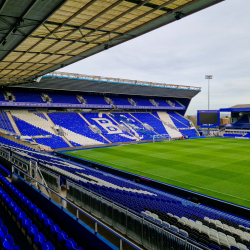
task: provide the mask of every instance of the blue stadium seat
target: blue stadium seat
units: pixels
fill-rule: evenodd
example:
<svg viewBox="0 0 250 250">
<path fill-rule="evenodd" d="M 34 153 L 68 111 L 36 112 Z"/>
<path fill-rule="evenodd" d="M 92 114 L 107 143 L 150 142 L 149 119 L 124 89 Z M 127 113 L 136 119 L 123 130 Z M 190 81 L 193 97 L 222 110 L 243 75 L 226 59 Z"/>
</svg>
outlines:
<svg viewBox="0 0 250 250">
<path fill-rule="evenodd" d="M 57 224 L 53 224 L 53 226 L 52 224 L 50 230 L 52 235 L 56 237 L 57 237 L 57 235 L 61 230 L 61 229 Z"/>
<path fill-rule="evenodd" d="M 27 233 L 29 237 L 30 237 L 32 241 L 34 241 L 34 237 L 37 233 L 38 235 L 38 228 L 34 225 L 28 225 L 27 229 Z"/>
<path fill-rule="evenodd" d="M 63 245 L 65 245 L 66 240 L 68 239 L 68 235 L 63 231 L 61 231 L 57 233 L 57 238 L 59 243 Z"/>
<path fill-rule="evenodd" d="M 41 250 L 53 250 L 56 248 L 50 243 L 52 242 L 47 241 L 47 242 L 42 244 Z"/>
<path fill-rule="evenodd" d="M 66 245 L 66 250 L 72 250 L 77 249 L 77 245 L 75 241 L 74 240 L 70 238 L 71 239 L 66 240 L 65 247 Z"/>
<path fill-rule="evenodd" d="M 8 233 L 8 230 L 6 226 L 4 225 L 2 225 L 0 229 L 0 238 L 2 243 L 6 237 Z"/>
<path fill-rule="evenodd" d="M 46 242 L 46 239 L 44 235 L 40 232 L 36 233 L 34 235 L 34 245 L 40 249 L 42 245 L 42 244 Z"/>
<path fill-rule="evenodd" d="M 53 220 L 49 218 L 45 218 L 44 221 L 44 226 L 48 229 L 50 229 L 53 224 L 54 224 Z"/>
<path fill-rule="evenodd" d="M 14 241 L 11 235 L 8 234 L 5 239 L 2 245 L 3 245 L 3 249 L 6 250 L 12 250 L 14 245 Z"/>
</svg>

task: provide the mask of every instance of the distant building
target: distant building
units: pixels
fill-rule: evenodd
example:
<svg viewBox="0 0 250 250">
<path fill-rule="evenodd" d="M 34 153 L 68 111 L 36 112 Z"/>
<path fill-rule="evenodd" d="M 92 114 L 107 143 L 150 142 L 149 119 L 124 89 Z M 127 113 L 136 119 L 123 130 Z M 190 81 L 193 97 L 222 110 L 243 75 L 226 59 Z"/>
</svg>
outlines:
<svg viewBox="0 0 250 250">
<path fill-rule="evenodd" d="M 228 117 L 223 117 L 225 118 L 220 118 L 220 125 L 225 125 L 230 124 L 230 121 Z"/>
</svg>

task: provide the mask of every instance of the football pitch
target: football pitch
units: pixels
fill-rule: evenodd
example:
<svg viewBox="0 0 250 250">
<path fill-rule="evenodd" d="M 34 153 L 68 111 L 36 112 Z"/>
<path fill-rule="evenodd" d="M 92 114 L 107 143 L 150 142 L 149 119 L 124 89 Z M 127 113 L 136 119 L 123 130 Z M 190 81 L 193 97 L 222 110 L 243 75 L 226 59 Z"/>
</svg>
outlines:
<svg viewBox="0 0 250 250">
<path fill-rule="evenodd" d="M 223 138 L 206 138 L 202 139 L 166 142 L 147 143 L 119 146 L 73 151 L 68 151 L 63 153 L 89 160 L 129 172 L 170 184 L 197 192 L 227 201 L 244 206 L 250 207 L 250 140 L 231 139 Z"/>
</svg>

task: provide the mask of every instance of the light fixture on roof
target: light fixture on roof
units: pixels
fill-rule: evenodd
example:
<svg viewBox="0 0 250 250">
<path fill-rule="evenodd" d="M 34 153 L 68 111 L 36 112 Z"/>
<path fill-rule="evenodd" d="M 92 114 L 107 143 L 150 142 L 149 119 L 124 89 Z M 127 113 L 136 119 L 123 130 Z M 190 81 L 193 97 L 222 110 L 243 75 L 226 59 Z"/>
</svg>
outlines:
<svg viewBox="0 0 250 250">
<path fill-rule="evenodd" d="M 185 15 L 183 12 L 175 12 L 175 19 L 178 20 L 182 19 Z"/>
</svg>

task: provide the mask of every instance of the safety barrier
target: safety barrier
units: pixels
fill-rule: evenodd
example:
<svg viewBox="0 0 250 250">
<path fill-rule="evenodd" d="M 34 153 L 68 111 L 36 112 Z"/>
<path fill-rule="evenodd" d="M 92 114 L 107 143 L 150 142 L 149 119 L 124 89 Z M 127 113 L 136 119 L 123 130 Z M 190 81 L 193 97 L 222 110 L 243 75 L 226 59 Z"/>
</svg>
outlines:
<svg viewBox="0 0 250 250">
<path fill-rule="evenodd" d="M 74 210 L 75 214 L 73 214 L 75 217 L 76 221 L 85 223 L 85 221 L 81 218 L 87 218 L 88 222 L 91 221 L 90 224 L 94 225 L 94 228 L 92 228 L 95 232 L 96 236 L 99 232 L 99 228 L 105 229 L 110 233 L 112 234 L 112 238 L 118 238 L 119 242 L 119 249 L 121 250 L 123 249 L 123 245 L 129 245 L 131 250 L 142 250 L 142 248 L 138 246 L 118 233 L 116 232 L 106 225 L 99 220 L 94 217 L 90 214 L 84 211 L 80 208 L 78 207 L 70 201 L 63 197 L 58 194 L 48 187 L 47 187 L 30 176 L 23 171 L 18 168 L 14 166 L 13 166 L 12 170 L 12 174 L 15 174 L 20 179 L 25 182 L 29 185 L 34 187 L 35 188 L 39 187 L 41 191 L 42 189 L 45 190 L 44 195 L 48 193 L 51 195 L 46 199 L 51 200 L 52 200 L 58 204 L 61 208 L 61 210 L 68 210 L 67 213 L 69 212 L 68 208 L 70 207 L 72 212 L 72 207 Z M 89 204 L 89 208 L 93 209 L 92 208 L 90 196 L 86 195 L 86 201 L 87 201 L 86 205 Z M 104 234 L 102 236 L 105 238 Z"/>
<path fill-rule="evenodd" d="M 60 176 L 53 173 L 45 169 L 40 167 L 40 170 L 42 174 L 44 179 L 49 187 L 58 192 L 59 194 L 61 191 L 60 180 Z"/>
<path fill-rule="evenodd" d="M 148 249 L 157 250 L 166 250 L 170 249 L 185 250 L 183 249 L 190 250 L 207 249 L 205 248 L 201 248 L 190 242 L 185 238 L 174 234 L 169 231 L 165 228 L 152 223 L 141 216 L 141 217 L 135 214 L 131 211 L 116 204 L 106 199 L 91 192 L 83 187 L 69 181 L 67 181 L 67 198 L 97 217 L 101 220 L 110 225 L 115 229 L 128 237 L 139 244 Z"/>
</svg>

